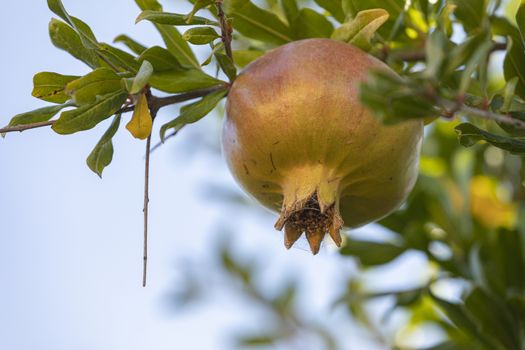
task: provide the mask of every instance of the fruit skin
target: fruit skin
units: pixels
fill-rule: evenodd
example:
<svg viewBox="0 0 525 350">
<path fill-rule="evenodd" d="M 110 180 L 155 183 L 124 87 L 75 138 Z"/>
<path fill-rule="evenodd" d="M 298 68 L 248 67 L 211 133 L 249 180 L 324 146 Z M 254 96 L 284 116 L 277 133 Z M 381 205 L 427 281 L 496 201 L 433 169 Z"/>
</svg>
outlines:
<svg viewBox="0 0 525 350">
<path fill-rule="evenodd" d="M 313 253 L 317 253 L 322 239 L 327 232 L 340 245 L 339 229 L 343 226 L 357 227 L 382 218 L 398 208 L 412 189 L 418 175 L 418 161 L 423 132 L 423 121 L 414 119 L 392 126 L 382 125 L 359 101 L 359 84 L 365 80 L 369 69 L 390 69 L 379 60 L 348 44 L 328 39 L 308 39 L 290 43 L 273 50 L 250 64 L 235 80 L 228 95 L 222 139 L 223 152 L 233 175 L 242 187 L 264 206 L 281 213 L 276 229 L 285 227 L 285 244 L 288 249 L 304 230 Z M 328 219 L 320 225 L 311 225 L 311 217 L 316 215 L 318 220 Z"/>
</svg>

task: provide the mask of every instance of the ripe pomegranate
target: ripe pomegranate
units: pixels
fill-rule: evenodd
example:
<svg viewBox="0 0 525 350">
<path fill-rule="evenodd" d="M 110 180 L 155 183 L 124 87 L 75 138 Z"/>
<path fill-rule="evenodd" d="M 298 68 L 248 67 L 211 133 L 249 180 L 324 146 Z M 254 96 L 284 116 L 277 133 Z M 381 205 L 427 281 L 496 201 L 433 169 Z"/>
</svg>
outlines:
<svg viewBox="0 0 525 350">
<path fill-rule="evenodd" d="M 423 132 L 423 121 L 413 120 L 392 126 L 383 126 L 358 100 L 358 88 L 370 69 L 389 69 L 385 64 L 351 45 L 328 39 L 309 39 L 290 43 L 273 50 L 250 64 L 235 80 L 228 95 L 222 139 L 223 152 L 234 176 L 244 189 L 265 206 L 281 213 L 274 227 L 279 230 L 285 229 L 285 246 L 289 249 L 304 231 L 312 252 L 316 255 L 327 232 L 338 247 L 341 243 L 340 229 L 344 226 L 355 227 L 380 219 L 399 207 L 413 187 L 418 173 L 418 158 Z"/>
</svg>

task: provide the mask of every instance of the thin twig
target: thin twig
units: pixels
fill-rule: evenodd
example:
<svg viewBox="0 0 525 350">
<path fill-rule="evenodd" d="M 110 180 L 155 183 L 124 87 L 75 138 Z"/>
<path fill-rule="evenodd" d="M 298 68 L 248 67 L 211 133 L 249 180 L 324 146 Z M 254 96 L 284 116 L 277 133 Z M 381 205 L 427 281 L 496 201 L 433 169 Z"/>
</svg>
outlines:
<svg viewBox="0 0 525 350">
<path fill-rule="evenodd" d="M 30 129 L 38 128 L 52 125 L 57 121 L 55 120 L 50 120 L 52 121 L 47 121 L 28 124 L 7 127 L 0 129 L 0 134 L 1 134 L 12 132 L 21 132 Z"/>
<path fill-rule="evenodd" d="M 156 144 L 152 147 L 150 152 L 152 153 L 161 146 L 162 146 L 165 141 L 175 136 L 178 132 L 179 131 L 175 131 L 165 137 L 164 140 L 164 142 L 161 141 Z"/>
<path fill-rule="evenodd" d="M 147 137 L 146 148 L 145 171 L 144 197 L 144 206 L 143 208 L 144 218 L 143 257 L 143 277 L 142 286 L 145 287 L 147 278 L 147 267 L 148 245 L 148 216 L 149 194 L 149 165 L 150 153 L 151 139 L 151 135 Z"/>
<path fill-rule="evenodd" d="M 465 105 L 464 105 L 459 108 L 459 111 L 467 114 L 474 117 L 478 117 L 495 121 L 522 129 L 525 129 L 525 122 L 521 120 L 514 118 L 510 116 L 491 112 L 491 111 L 475 108 Z"/>
<path fill-rule="evenodd" d="M 222 41 L 224 44 L 225 51 L 227 56 L 233 61 L 233 56 L 231 46 L 233 29 L 225 14 L 223 10 L 222 5 L 223 0 L 216 0 L 216 5 L 221 28 L 221 33 Z"/>
</svg>

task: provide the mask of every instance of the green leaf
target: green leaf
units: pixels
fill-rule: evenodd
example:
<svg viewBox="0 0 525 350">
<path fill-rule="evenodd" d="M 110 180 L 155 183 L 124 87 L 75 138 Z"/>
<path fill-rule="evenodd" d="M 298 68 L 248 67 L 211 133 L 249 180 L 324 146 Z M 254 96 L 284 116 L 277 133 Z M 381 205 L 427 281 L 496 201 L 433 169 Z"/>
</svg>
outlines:
<svg viewBox="0 0 525 350">
<path fill-rule="evenodd" d="M 258 7 L 249 0 L 225 0 L 224 7 L 227 15 L 233 19 L 233 27 L 246 37 L 278 45 L 284 44 L 293 40 L 293 36 L 289 27 L 284 23 L 273 13 Z"/>
<path fill-rule="evenodd" d="M 441 30 L 437 29 L 430 34 L 428 39 L 425 44 L 425 50 L 427 63 L 424 75 L 431 78 L 439 77 L 443 69 L 443 65 L 446 58 L 447 44 L 447 39 L 444 33 Z"/>
<path fill-rule="evenodd" d="M 485 141 L 496 147 L 506 150 L 513 154 L 524 155 L 525 153 L 525 140 L 506 137 L 490 133 L 475 126 L 469 123 L 462 123 L 454 128 L 458 135 L 460 144 L 466 147 L 470 147 L 479 142 L 480 141 Z"/>
<path fill-rule="evenodd" d="M 506 56 L 504 60 L 504 75 L 507 80 L 509 80 L 515 77 L 520 78 L 516 87 L 516 92 L 520 97 L 525 98 L 525 46 L 521 42 L 519 38 L 508 36 L 507 47 L 507 52 Z"/>
<path fill-rule="evenodd" d="M 233 53 L 234 62 L 238 67 L 243 68 L 258 58 L 265 54 L 265 52 L 264 51 L 254 50 L 234 50 Z"/>
<path fill-rule="evenodd" d="M 198 101 L 184 106 L 180 109 L 180 115 L 175 119 L 163 125 L 160 130 L 161 141 L 164 141 L 165 135 L 167 130 L 172 129 L 179 130 L 186 125 L 197 122 L 211 112 L 221 99 L 226 95 L 228 91 L 227 89 L 222 89 L 207 95 Z"/>
<path fill-rule="evenodd" d="M 454 325 L 467 335 L 475 339 L 475 338 L 480 336 L 477 325 L 472 318 L 472 317 L 466 309 L 464 304 L 451 303 L 436 296 L 431 293 L 430 294 L 432 298 Z"/>
<path fill-rule="evenodd" d="M 403 247 L 389 243 L 383 243 L 368 241 L 360 241 L 348 239 L 339 252 L 343 255 L 349 255 L 358 258 L 363 265 L 371 266 L 389 263 L 400 255 L 406 251 Z"/>
<path fill-rule="evenodd" d="M 146 49 L 147 48 L 133 39 L 126 35 L 123 34 L 118 36 L 112 41 L 115 43 L 121 43 L 128 47 L 132 52 L 138 55 L 141 55 Z"/>
<path fill-rule="evenodd" d="M 198 45 L 204 45 L 208 44 L 212 42 L 221 36 L 211 27 L 196 27 L 188 30 L 183 34 L 183 39 L 193 44 Z"/>
<path fill-rule="evenodd" d="M 183 71 L 188 69 L 181 66 L 181 65 L 173 55 L 167 50 L 161 47 L 157 46 L 153 46 L 143 52 L 139 58 L 139 62 L 149 61 L 153 67 L 155 72 L 172 71 Z"/>
<path fill-rule="evenodd" d="M 452 3 L 456 5 L 455 14 L 457 18 L 461 21 L 467 32 L 469 32 L 480 27 L 485 19 L 487 18 L 487 0 L 452 0 Z"/>
<path fill-rule="evenodd" d="M 328 11 L 337 21 L 342 22 L 345 20 L 345 13 L 344 13 L 341 0 L 315 0 L 316 3 L 321 7 Z"/>
<path fill-rule="evenodd" d="M 151 86 L 159 90 L 170 93 L 175 93 L 184 92 L 196 89 L 205 88 L 226 83 L 206 74 L 200 70 L 192 69 L 180 71 L 176 70 L 156 72 L 152 75 L 149 82 Z"/>
<path fill-rule="evenodd" d="M 521 36 L 522 45 L 525 46 L 525 2 L 521 0 L 521 3 L 516 14 L 516 22 L 518 26 Z"/>
<path fill-rule="evenodd" d="M 401 77 L 391 72 L 382 70 L 378 70 L 370 73 L 367 82 L 360 87 L 360 98 L 363 103 L 373 111 L 375 116 L 384 123 L 389 124 L 395 123 L 409 119 L 433 117 L 439 115 L 435 108 L 433 101 L 424 93 L 425 89 L 424 82 Z"/>
<path fill-rule="evenodd" d="M 361 0 L 343 0 L 343 8 L 347 15 L 353 18 L 361 11 L 373 9 L 384 9 L 389 15 L 389 19 L 378 31 L 380 35 L 388 38 L 393 30 L 397 19 L 402 16 L 406 2 L 405 0 L 369 0 L 365 1 Z"/>
<path fill-rule="evenodd" d="M 97 97 L 120 90 L 121 90 L 121 77 L 112 70 L 108 68 L 99 68 L 84 76 L 70 82 L 65 86 L 65 93 L 72 98 L 74 102 L 78 105 L 92 104 L 96 101 Z"/>
<path fill-rule="evenodd" d="M 56 14 L 72 27 L 79 35 L 80 39 L 85 47 L 89 49 L 93 49 L 97 47 L 98 43 L 96 38 L 89 26 L 84 22 L 77 18 L 69 15 L 62 4 L 61 0 L 47 0 L 48 6 L 50 10 Z"/>
<path fill-rule="evenodd" d="M 220 53 L 215 53 L 215 56 L 220 67 L 224 72 L 231 82 L 233 82 L 237 76 L 237 72 L 235 67 L 232 61 L 227 55 Z"/>
<path fill-rule="evenodd" d="M 286 18 L 289 25 L 291 25 L 299 13 L 299 9 L 298 7 L 297 0 L 281 0 L 281 5 L 283 9 Z"/>
<path fill-rule="evenodd" d="M 137 23 L 143 20 L 147 20 L 158 24 L 179 26 L 184 25 L 220 25 L 215 21 L 210 20 L 204 17 L 200 17 L 196 16 L 189 17 L 185 15 L 173 13 L 158 11 L 145 10 L 137 17 L 136 22 Z"/>
<path fill-rule="evenodd" d="M 333 26 L 329 20 L 324 16 L 309 8 L 302 8 L 293 21 L 291 27 L 294 39 L 317 38 L 329 38 L 332 34 L 334 30 Z"/>
<path fill-rule="evenodd" d="M 332 35 L 333 39 L 350 43 L 367 51 L 371 46 L 370 42 L 378 29 L 388 20 L 389 16 L 388 12 L 383 9 L 371 9 L 358 12 L 356 17 L 345 23 L 340 27 L 336 29 Z"/>
<path fill-rule="evenodd" d="M 50 72 L 39 72 L 33 78 L 33 85 L 32 96 L 48 102 L 57 103 L 63 103 L 70 99 L 69 98 L 64 91 L 66 85 L 72 81 L 79 78 L 78 76 L 68 76 Z"/>
<path fill-rule="evenodd" d="M 185 66 L 192 66 L 197 69 L 201 69 L 200 65 L 193 52 L 187 43 L 182 37 L 178 30 L 172 26 L 153 23 L 161 35 L 163 40 L 165 43 L 168 50 L 176 57 L 178 62 Z M 162 11 L 161 5 L 155 0 L 135 0 L 136 2 L 142 10 Z"/>
<path fill-rule="evenodd" d="M 105 43 L 100 43 L 99 47 L 97 50 L 98 53 L 115 66 L 123 70 L 135 73 L 139 70 L 139 64 L 134 56 L 124 51 Z"/>
<path fill-rule="evenodd" d="M 12 126 L 23 125 L 41 122 L 47 121 L 51 119 L 55 115 L 64 108 L 69 107 L 74 105 L 70 103 L 65 104 L 49 106 L 41 108 L 31 111 L 15 115 L 9 122 L 8 126 Z"/>
<path fill-rule="evenodd" d="M 149 80 L 153 73 L 154 69 L 151 63 L 146 60 L 143 60 L 139 70 L 136 76 L 133 81 L 130 91 L 129 90 L 130 94 L 137 94 L 148 84 Z"/>
<path fill-rule="evenodd" d="M 83 106 L 73 110 L 63 112 L 58 120 L 54 124 L 51 129 L 60 134 L 71 134 L 76 132 L 90 129 L 117 112 L 128 97 L 128 93 L 124 91 L 120 90 L 113 93 L 100 97 L 97 101 L 92 104 Z"/>
<path fill-rule="evenodd" d="M 192 21 L 195 14 L 200 10 L 204 8 L 213 4 L 214 4 L 214 0 L 195 0 L 194 3 L 192 11 L 186 16 L 187 20 L 188 21 Z"/>
<path fill-rule="evenodd" d="M 111 124 L 107 130 L 103 135 L 87 158 L 86 162 L 89 168 L 100 177 L 102 177 L 102 173 L 105 167 L 106 167 L 111 163 L 113 156 L 113 149 L 112 138 L 116 133 L 119 127 L 121 119 L 121 115 L 116 115 Z"/>
<path fill-rule="evenodd" d="M 460 93 L 466 93 L 472 79 L 472 75 L 477 67 L 482 65 L 487 62 L 490 51 L 493 46 L 492 41 L 488 38 L 484 41 L 476 48 L 467 62 L 463 71 L 458 91 Z"/>
<path fill-rule="evenodd" d="M 481 327 L 480 331 L 485 334 L 490 336 L 503 345 L 505 349 L 520 349 L 519 344 L 516 323 L 509 311 L 500 300 L 477 287 L 472 290 L 465 300 L 465 306 Z"/>
<path fill-rule="evenodd" d="M 79 36 L 70 26 L 63 22 L 55 19 L 52 19 L 49 24 L 49 35 L 54 46 L 67 52 L 74 57 L 85 63 L 92 68 L 100 67 L 101 63 L 94 50 L 89 49 L 84 46 Z"/>
<path fill-rule="evenodd" d="M 146 96 L 143 92 L 138 97 L 132 117 L 126 126 L 126 128 L 132 135 L 134 137 L 142 140 L 147 138 L 151 133 L 153 120 L 150 112 Z"/>
</svg>

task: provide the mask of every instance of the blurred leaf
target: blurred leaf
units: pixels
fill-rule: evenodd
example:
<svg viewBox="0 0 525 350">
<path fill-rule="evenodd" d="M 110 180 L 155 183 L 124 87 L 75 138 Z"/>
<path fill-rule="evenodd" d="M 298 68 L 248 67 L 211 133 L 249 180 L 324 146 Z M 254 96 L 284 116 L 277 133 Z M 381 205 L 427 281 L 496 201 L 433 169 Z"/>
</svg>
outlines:
<svg viewBox="0 0 525 350">
<path fill-rule="evenodd" d="M 161 141 L 164 140 L 166 131 L 170 129 L 179 130 L 187 124 L 194 123 L 200 120 L 213 110 L 223 97 L 227 94 L 228 90 L 224 89 L 209 94 L 198 101 L 181 107 L 179 116 L 175 119 L 163 125 L 160 130 Z"/>
<path fill-rule="evenodd" d="M 434 301 L 443 311 L 447 317 L 452 323 L 468 336 L 473 339 L 480 338 L 481 335 L 476 324 L 467 310 L 464 304 L 451 303 L 436 296 L 431 293 L 431 296 Z"/>
<path fill-rule="evenodd" d="M 142 63 L 146 60 L 150 62 L 153 67 L 155 72 L 172 71 L 182 71 L 186 70 L 169 51 L 161 47 L 157 46 L 154 46 L 144 51 L 140 56 L 138 60 Z"/>
<path fill-rule="evenodd" d="M 405 248 L 389 243 L 383 243 L 368 241 L 359 241 L 348 239 L 339 252 L 343 255 L 350 255 L 359 259 L 362 264 L 369 266 L 380 265 L 388 263 L 396 258 L 400 255 L 405 252 Z"/>
<path fill-rule="evenodd" d="M 423 118 L 432 117 L 439 115 L 431 98 L 425 93 L 427 90 L 424 84 L 418 81 L 400 77 L 394 73 L 383 70 L 369 72 L 368 81 L 360 86 L 360 100 L 369 108 L 373 111 L 375 116 L 384 123 L 391 124 L 414 118 Z"/>
<path fill-rule="evenodd" d="M 185 15 L 173 13 L 158 11 L 145 10 L 137 17 L 136 22 L 137 23 L 143 20 L 147 20 L 158 24 L 179 26 L 184 25 L 220 25 L 216 22 L 203 17 L 193 16 L 189 17 Z"/>
<path fill-rule="evenodd" d="M 446 37 L 442 31 L 437 29 L 430 34 L 428 39 L 425 44 L 425 50 L 427 63 L 425 71 L 425 75 L 431 78 L 435 78 L 439 77 L 443 69 L 443 65 L 446 58 L 447 45 L 447 41 Z"/>
<path fill-rule="evenodd" d="M 243 347 L 256 347 L 273 344 L 285 338 L 285 335 L 279 332 L 275 332 L 277 333 L 272 333 L 252 335 L 246 335 L 237 337 L 237 345 Z"/>
<path fill-rule="evenodd" d="M 464 26 L 467 32 L 469 32 L 480 27 L 487 16 L 487 0 L 451 0 L 456 5 L 455 14 Z"/>
<path fill-rule="evenodd" d="M 264 51 L 252 50 L 234 50 L 233 53 L 234 61 L 236 65 L 242 68 L 243 68 L 255 60 L 260 57 L 266 53 Z"/>
<path fill-rule="evenodd" d="M 371 9 L 358 12 L 356 17 L 345 23 L 340 27 L 336 29 L 332 35 L 332 39 L 334 39 L 350 43 L 364 50 L 368 50 L 371 46 L 370 42 L 377 30 L 389 19 L 389 14 L 383 9 Z"/>
<path fill-rule="evenodd" d="M 143 60 L 138 72 L 133 81 L 131 88 L 129 92 L 131 94 L 137 94 L 148 84 L 149 80 L 153 73 L 153 67 L 151 63 L 147 60 Z"/>
<path fill-rule="evenodd" d="M 462 123 L 455 127 L 457 133 L 461 144 L 466 147 L 470 147 L 479 142 L 480 141 L 485 141 L 496 147 L 509 151 L 510 153 L 522 155 L 525 154 L 525 140 L 516 139 L 493 134 L 483 130 L 469 123 Z"/>
<path fill-rule="evenodd" d="M 144 93 L 143 93 L 138 96 L 137 102 L 136 100 L 134 111 L 131 119 L 126 126 L 126 129 L 131 133 L 133 137 L 140 139 L 146 139 L 151 133 L 153 120 L 149 109 L 147 99 Z"/>
<path fill-rule="evenodd" d="M 126 100 L 128 96 L 127 92 L 121 90 L 99 97 L 93 104 L 85 105 L 76 109 L 68 111 L 62 113 L 59 119 L 53 124 L 52 129 L 59 134 L 71 134 L 76 132 L 90 129 L 117 112 Z"/>
<path fill-rule="evenodd" d="M 120 90 L 121 90 L 121 77 L 112 70 L 107 68 L 98 68 L 84 76 L 70 82 L 66 86 L 64 92 L 78 105 L 92 104 L 96 101 L 97 97 Z"/>
<path fill-rule="evenodd" d="M 460 93 L 466 93 L 471 82 L 473 73 L 477 67 L 488 61 L 488 56 L 493 45 L 489 37 L 487 40 L 483 41 L 474 51 L 467 62 L 464 70 L 463 71 L 458 91 Z"/>
<path fill-rule="evenodd" d="M 49 106 L 41 108 L 31 111 L 15 115 L 9 122 L 8 126 L 12 126 L 23 125 L 41 122 L 47 121 L 51 119 L 55 115 L 64 108 L 69 107 L 74 105 L 70 103 L 65 103 L 67 104 Z"/>
<path fill-rule="evenodd" d="M 481 327 L 479 331 L 495 339 L 503 345 L 505 349 L 520 349 L 517 333 L 515 328 L 516 324 L 512 317 L 502 303 L 484 291 L 480 288 L 474 288 L 470 293 L 465 300 L 465 306 Z"/>
<path fill-rule="evenodd" d="M 32 96 L 48 102 L 57 103 L 63 103 L 70 99 L 69 97 L 64 91 L 66 85 L 72 81 L 79 78 L 78 76 L 67 76 L 52 72 L 39 72 L 33 78 L 33 85 Z"/>
<path fill-rule="evenodd" d="M 518 38 L 509 36 L 507 42 L 507 53 L 504 62 L 504 74 L 506 79 L 509 80 L 515 77 L 519 77 L 519 81 L 516 87 L 516 92 L 520 97 L 525 98 L 525 47 Z"/>
<path fill-rule="evenodd" d="M 337 21 L 341 23 L 345 20 L 345 15 L 343 11 L 342 2 L 341 0 L 315 0 L 316 3 L 323 8 L 329 12 Z"/>
<path fill-rule="evenodd" d="M 233 27 L 246 37 L 269 43 L 280 45 L 292 41 L 292 34 L 289 27 L 284 23 L 273 13 L 258 7 L 249 0 L 225 0 L 224 5 L 225 11 L 229 17 L 233 18 Z"/>
<path fill-rule="evenodd" d="M 192 50 L 175 27 L 168 25 L 159 24 L 153 23 L 161 35 L 165 43 L 167 48 L 177 59 L 182 65 L 193 67 L 200 70 L 200 66 Z M 155 0 L 134 0 L 143 11 L 147 10 L 156 11 L 162 11 L 162 6 Z"/>
<path fill-rule="evenodd" d="M 216 53 L 215 56 L 219 65 L 231 82 L 233 82 L 237 76 L 237 72 L 235 67 L 232 61 L 228 56 L 221 53 Z"/>
<path fill-rule="evenodd" d="M 521 0 L 521 3 L 516 14 L 516 22 L 521 35 L 522 43 L 523 46 L 525 46 L 525 2 Z"/>
<path fill-rule="evenodd" d="M 479 348 L 472 348 L 473 344 L 471 342 L 465 341 L 461 342 L 455 341 L 448 341 L 444 342 L 428 348 L 420 349 L 421 350 L 474 350 Z"/>
<path fill-rule="evenodd" d="M 153 74 L 150 79 L 150 85 L 159 90 L 170 93 L 176 93 L 215 86 L 220 84 L 224 84 L 224 82 L 208 75 L 200 70 L 192 69 L 180 71 L 177 70 L 163 71 Z"/>
<path fill-rule="evenodd" d="M 67 52 L 74 57 L 85 63 L 92 68 L 100 67 L 101 64 L 94 50 L 89 49 L 84 46 L 78 34 L 69 26 L 63 22 L 52 18 L 49 24 L 49 35 L 54 46 Z"/>
<path fill-rule="evenodd" d="M 299 9 L 298 7 L 297 0 L 281 0 L 281 6 L 285 15 L 286 18 L 289 25 L 291 25 L 299 13 Z"/>
<path fill-rule="evenodd" d="M 198 45 L 204 45 L 208 44 L 212 42 L 221 36 L 211 27 L 195 27 L 186 31 L 183 35 L 184 40 L 188 41 L 193 44 Z"/>
<path fill-rule="evenodd" d="M 294 39 L 319 38 L 329 38 L 334 30 L 333 26 L 329 20 L 324 16 L 311 9 L 303 8 L 298 13 L 290 25 Z"/>
<path fill-rule="evenodd" d="M 135 73 L 139 70 L 139 64 L 134 56 L 124 51 L 105 43 L 100 43 L 97 52 L 107 60 L 117 67 L 123 70 Z"/>
<path fill-rule="evenodd" d="M 138 55 L 142 54 L 146 49 L 147 48 L 133 39 L 126 35 L 123 34 L 118 36 L 112 41 L 115 43 L 121 43 L 125 45 L 134 53 Z"/>
<path fill-rule="evenodd" d="M 103 134 L 101 138 L 87 158 L 86 162 L 89 168 L 100 177 L 102 177 L 102 173 L 105 167 L 106 167 L 111 163 L 113 155 L 113 148 L 112 139 L 119 127 L 121 118 L 120 115 L 116 115 L 107 131 Z"/>
<path fill-rule="evenodd" d="M 359 11 L 374 9 L 384 9 L 389 15 L 388 21 L 379 30 L 380 34 L 385 37 L 390 37 L 391 32 L 393 31 L 396 20 L 401 16 L 404 11 L 405 4 L 405 0 L 369 0 L 365 1 L 359 0 L 342 0 L 344 10 L 350 17 L 356 17 Z"/>
</svg>

